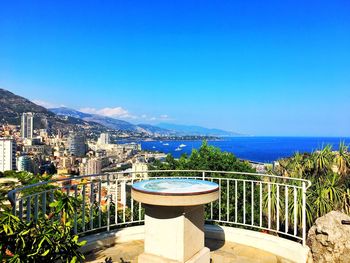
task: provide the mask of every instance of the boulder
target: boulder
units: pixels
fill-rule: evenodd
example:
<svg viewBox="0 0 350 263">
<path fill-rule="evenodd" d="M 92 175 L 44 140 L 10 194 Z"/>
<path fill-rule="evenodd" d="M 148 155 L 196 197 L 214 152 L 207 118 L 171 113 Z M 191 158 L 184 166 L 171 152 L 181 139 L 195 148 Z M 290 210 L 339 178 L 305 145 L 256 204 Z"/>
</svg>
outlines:
<svg viewBox="0 0 350 263">
<path fill-rule="evenodd" d="M 317 219 L 315 223 L 311 228 L 308 233 L 307 244 L 310 247 L 313 259 L 315 263 L 322 262 L 332 262 L 336 263 L 345 262 L 350 262 L 350 225 L 344 225 L 340 222 L 343 220 L 350 220 L 349 216 L 338 211 L 333 211 Z"/>
</svg>

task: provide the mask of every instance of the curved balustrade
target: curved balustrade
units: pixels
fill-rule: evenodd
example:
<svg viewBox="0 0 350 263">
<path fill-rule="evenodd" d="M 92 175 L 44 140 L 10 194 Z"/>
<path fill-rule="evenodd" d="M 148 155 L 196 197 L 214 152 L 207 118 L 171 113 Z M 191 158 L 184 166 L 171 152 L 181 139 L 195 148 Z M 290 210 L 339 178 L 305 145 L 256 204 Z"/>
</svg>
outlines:
<svg viewBox="0 0 350 263">
<path fill-rule="evenodd" d="M 147 177 L 150 179 L 171 177 L 189 178 L 213 181 L 219 184 L 220 190 L 219 200 L 206 205 L 206 219 L 208 223 L 239 227 L 273 234 L 300 242 L 305 246 L 306 234 L 306 191 L 311 185 L 310 181 L 301 179 L 262 174 L 235 172 L 179 170 L 173 171 L 150 171 L 145 172 L 128 172 L 108 173 L 96 175 L 80 176 L 58 180 L 38 183 L 9 191 L 9 198 L 13 207 L 13 213 L 25 221 L 36 220 L 40 217 L 50 214 L 52 208 L 48 204 L 57 199 L 55 198 L 60 191 L 78 199 L 78 207 L 74 215 L 74 232 L 81 235 L 97 232 L 106 231 L 116 228 L 134 224 L 142 224 L 144 219 L 142 204 L 132 199 L 130 193 L 132 184 Z"/>
</svg>

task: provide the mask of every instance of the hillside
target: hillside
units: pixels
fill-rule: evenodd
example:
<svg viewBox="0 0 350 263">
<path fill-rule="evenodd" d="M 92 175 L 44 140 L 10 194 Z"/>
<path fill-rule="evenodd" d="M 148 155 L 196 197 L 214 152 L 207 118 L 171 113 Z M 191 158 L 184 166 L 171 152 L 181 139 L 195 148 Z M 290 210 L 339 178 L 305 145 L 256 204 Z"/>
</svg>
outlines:
<svg viewBox="0 0 350 263">
<path fill-rule="evenodd" d="M 111 129 L 123 131 L 127 131 L 147 134 L 152 135 L 157 134 L 164 135 L 168 135 L 172 133 L 165 129 L 157 127 L 147 124 L 143 124 L 137 125 L 121 120 L 109 117 L 99 115 L 95 114 L 84 113 L 76 110 L 64 107 L 54 108 L 48 109 L 57 115 L 62 116 L 67 116 L 72 117 L 79 118 L 85 121 L 95 122 L 100 124 Z"/>
<path fill-rule="evenodd" d="M 199 126 L 188 125 L 184 125 L 165 123 L 161 123 L 157 125 L 157 126 L 164 129 L 170 130 L 182 135 L 187 135 L 208 136 L 226 137 L 230 137 L 242 135 L 238 133 L 219 129 L 212 129 Z"/>
<path fill-rule="evenodd" d="M 88 133 L 110 130 L 125 132 L 129 132 L 133 134 L 152 136 L 219 136 L 235 136 L 239 134 L 216 129 L 210 129 L 198 126 L 189 126 L 163 123 L 156 126 L 148 124 L 133 124 L 126 121 L 116 119 L 100 115 L 84 113 L 73 109 L 63 107 L 59 108 L 47 109 L 34 103 L 29 100 L 4 89 L 0 89 L 0 124 L 7 124 L 20 125 L 21 114 L 24 112 L 34 112 L 34 129 L 45 128 L 54 133 L 59 129 L 65 133 L 71 130 L 80 131 L 84 131 Z"/>
<path fill-rule="evenodd" d="M 95 122 L 100 124 L 111 129 L 117 130 L 135 132 L 155 136 L 206 136 L 227 137 L 240 135 L 237 133 L 231 132 L 218 129 L 211 129 L 203 127 L 197 126 L 191 126 L 172 124 L 162 123 L 158 125 L 142 124 L 133 124 L 126 121 L 121 120 L 109 117 L 99 115 L 95 114 L 84 113 L 76 110 L 64 107 L 58 108 L 53 108 L 49 110 L 58 115 L 79 118 L 85 121 Z"/>
<path fill-rule="evenodd" d="M 71 130 L 105 130 L 106 128 L 99 124 L 92 122 L 85 121 L 81 119 L 69 116 L 70 117 L 66 117 L 58 116 L 52 112 L 43 107 L 36 104 L 27 99 L 20 96 L 16 95 L 9 91 L 0 88 L 0 124 L 5 124 L 20 125 L 21 114 L 25 112 L 34 112 L 34 129 L 45 128 L 51 131 L 56 131 L 59 129 L 63 131 L 63 132 Z"/>
</svg>

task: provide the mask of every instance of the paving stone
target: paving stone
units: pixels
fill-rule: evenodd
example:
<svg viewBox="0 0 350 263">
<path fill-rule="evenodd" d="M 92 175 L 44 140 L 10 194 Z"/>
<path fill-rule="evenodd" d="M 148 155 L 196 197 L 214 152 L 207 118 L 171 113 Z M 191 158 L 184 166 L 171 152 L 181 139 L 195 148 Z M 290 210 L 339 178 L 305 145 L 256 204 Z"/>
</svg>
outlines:
<svg viewBox="0 0 350 263">
<path fill-rule="evenodd" d="M 210 248 L 211 252 L 211 263 L 288 263 L 290 262 L 267 252 L 254 248 L 237 244 L 236 243 L 214 240 L 206 240 L 206 246 Z M 144 249 L 144 240 L 139 240 L 130 242 L 118 244 L 112 247 L 107 248 L 103 250 L 87 254 L 85 262 L 94 263 L 137 263 L 137 256 L 142 253 Z"/>
</svg>

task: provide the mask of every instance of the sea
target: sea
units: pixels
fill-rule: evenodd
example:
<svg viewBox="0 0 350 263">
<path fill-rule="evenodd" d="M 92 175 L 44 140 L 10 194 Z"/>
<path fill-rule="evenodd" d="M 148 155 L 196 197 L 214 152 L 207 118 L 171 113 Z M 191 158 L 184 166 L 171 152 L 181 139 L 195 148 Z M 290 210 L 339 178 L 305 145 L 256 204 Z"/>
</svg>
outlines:
<svg viewBox="0 0 350 263">
<path fill-rule="evenodd" d="M 271 163 L 281 158 L 292 156 L 296 152 L 304 153 L 305 152 L 311 152 L 322 148 L 327 145 L 331 145 L 333 150 L 337 150 L 340 142 L 344 142 L 346 145 L 350 145 L 350 137 L 256 137 L 250 136 L 252 137 L 238 137 L 226 138 L 218 140 L 209 140 L 208 144 L 219 148 L 223 151 L 231 152 L 237 157 L 241 159 L 257 162 L 267 163 Z M 190 155 L 193 149 L 199 149 L 203 141 L 195 140 L 188 140 L 184 141 L 180 140 L 167 140 L 165 141 L 139 141 L 143 150 L 156 151 L 166 153 L 166 154 L 171 153 L 175 158 L 179 158 L 183 154 Z"/>
</svg>

